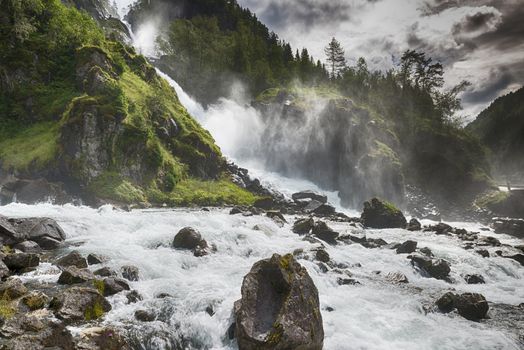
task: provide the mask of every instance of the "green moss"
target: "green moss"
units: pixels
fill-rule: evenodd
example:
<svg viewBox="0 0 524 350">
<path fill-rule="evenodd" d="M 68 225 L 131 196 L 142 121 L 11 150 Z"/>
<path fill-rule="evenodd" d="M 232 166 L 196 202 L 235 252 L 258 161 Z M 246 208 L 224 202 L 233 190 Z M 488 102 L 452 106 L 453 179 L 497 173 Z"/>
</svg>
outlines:
<svg viewBox="0 0 524 350">
<path fill-rule="evenodd" d="M 0 318 L 7 319 L 8 319 L 14 316 L 16 312 L 16 309 L 13 302 L 12 302 L 6 294 L 4 294 L 4 295 L 0 300 Z"/>
<path fill-rule="evenodd" d="M 94 280 L 93 283 L 93 285 L 98 291 L 101 295 L 104 295 L 105 290 L 105 286 L 103 280 Z"/>
<path fill-rule="evenodd" d="M 107 172 L 94 179 L 89 186 L 89 190 L 101 198 L 108 199 L 113 199 L 125 203 L 129 203 L 146 202 L 146 198 L 141 188 L 133 184 L 119 175 L 119 173 Z"/>
<path fill-rule="evenodd" d="M 492 209 L 494 208 L 498 205 L 502 203 L 509 198 L 510 194 L 509 192 L 495 191 L 493 191 L 483 196 L 476 200 L 475 204 L 479 207 L 482 208 Z"/>
<path fill-rule="evenodd" d="M 279 343 L 281 341 L 283 333 L 283 327 L 280 323 L 276 322 L 273 326 L 273 328 L 269 335 L 267 336 L 266 341 L 267 343 L 271 345 L 275 345 Z"/>
<path fill-rule="evenodd" d="M 281 256 L 280 263 L 279 261 L 281 267 L 286 270 L 290 270 L 291 266 L 292 265 L 290 265 L 293 259 L 293 255 L 292 254 L 288 254 L 282 257 Z"/>
<path fill-rule="evenodd" d="M 20 171 L 36 170 L 48 165 L 51 161 L 55 159 L 58 149 L 59 128 L 56 122 L 43 122 L 31 126 L 8 135 L 4 132 L 0 136 L 2 141 L 0 141 L 0 158 L 2 161 L 2 166 L 4 170 L 13 169 Z"/>
<path fill-rule="evenodd" d="M 383 200 L 381 200 L 382 203 L 384 207 L 388 212 L 392 214 L 397 214 L 402 212 L 395 206 L 395 205 L 390 202 Z"/>
<path fill-rule="evenodd" d="M 88 306 L 85 311 L 84 313 L 84 317 L 86 321 L 89 321 L 97 319 L 103 316 L 104 312 L 103 308 L 102 303 L 100 300 L 96 300 L 93 304 L 92 306 Z"/>
<path fill-rule="evenodd" d="M 35 310 L 44 308 L 46 303 L 46 298 L 42 295 L 34 293 L 23 298 L 23 301 L 27 307 L 31 310 Z"/>
<path fill-rule="evenodd" d="M 398 156 L 390 147 L 383 143 L 377 140 L 375 140 L 375 146 L 373 150 L 370 154 L 371 157 L 376 158 L 383 158 L 388 160 L 393 164 L 399 166 L 401 165 L 401 163 L 398 157 Z"/>
</svg>

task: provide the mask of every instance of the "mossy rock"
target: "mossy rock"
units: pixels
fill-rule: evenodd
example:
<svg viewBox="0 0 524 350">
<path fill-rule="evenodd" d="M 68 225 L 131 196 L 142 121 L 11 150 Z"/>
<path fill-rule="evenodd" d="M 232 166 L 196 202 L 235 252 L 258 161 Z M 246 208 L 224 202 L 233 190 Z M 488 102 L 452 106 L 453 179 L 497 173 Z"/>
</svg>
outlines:
<svg viewBox="0 0 524 350">
<path fill-rule="evenodd" d="M 364 226 L 372 228 L 406 228 L 407 222 L 402 212 L 393 204 L 387 201 L 374 198 L 364 203 L 364 209 L 361 215 L 361 219 Z"/>
</svg>

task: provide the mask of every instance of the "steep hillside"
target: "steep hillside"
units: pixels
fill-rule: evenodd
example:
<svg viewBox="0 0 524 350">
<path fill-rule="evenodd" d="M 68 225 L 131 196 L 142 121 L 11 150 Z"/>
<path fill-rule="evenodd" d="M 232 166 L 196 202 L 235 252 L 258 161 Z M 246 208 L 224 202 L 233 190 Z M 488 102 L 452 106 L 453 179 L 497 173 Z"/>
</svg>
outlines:
<svg viewBox="0 0 524 350">
<path fill-rule="evenodd" d="M 225 162 L 211 135 L 198 124 L 181 105 L 174 90 L 156 74 L 155 69 L 131 48 L 107 38 L 94 20 L 72 7 L 65 6 L 59 0 L 35 0 L 24 2 L 8 0 L 2 2 L 0 17 L 0 170 L 1 200 L 10 200 L 14 193 L 27 195 L 27 200 L 42 200 L 36 194 L 50 192 L 62 199 L 72 195 L 97 203 L 101 200 L 128 203 L 144 202 L 178 204 L 250 203 L 255 196 L 233 184 L 225 170 Z M 25 190 L 29 185 L 33 190 Z"/>
<path fill-rule="evenodd" d="M 479 114 L 476 120 L 467 126 L 467 130 L 478 136 L 482 141 L 491 151 L 491 158 L 496 175 L 502 181 L 508 180 L 511 182 L 524 183 L 524 87 L 514 92 L 499 98 L 492 103 L 489 107 Z"/>
</svg>

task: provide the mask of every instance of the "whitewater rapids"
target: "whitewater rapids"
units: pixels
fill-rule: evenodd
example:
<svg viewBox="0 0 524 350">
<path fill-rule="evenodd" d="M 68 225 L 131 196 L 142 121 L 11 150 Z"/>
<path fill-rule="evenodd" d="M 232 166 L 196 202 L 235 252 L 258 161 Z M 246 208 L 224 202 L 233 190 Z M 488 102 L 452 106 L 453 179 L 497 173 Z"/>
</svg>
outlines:
<svg viewBox="0 0 524 350">
<path fill-rule="evenodd" d="M 291 223 L 280 229 L 270 218 L 259 216 L 246 217 L 229 215 L 226 209 L 213 209 L 209 212 L 197 210 L 145 210 L 125 212 L 106 206 L 99 209 L 71 206 L 9 204 L 0 208 L 0 214 L 12 217 L 50 217 L 58 221 L 67 234 L 66 247 L 60 252 L 64 254 L 75 249 L 83 254 L 96 253 L 109 257 L 108 266 L 118 271 L 122 265 L 136 265 L 140 270 L 140 281 L 130 283 L 145 299 L 135 304 L 127 304 L 124 293 L 109 298 L 113 308 L 104 318 L 103 324 L 122 326 L 128 330 L 133 348 L 142 349 L 177 349 L 176 344 L 185 339 L 184 347 L 190 349 L 236 349 L 236 343 L 227 338 L 226 333 L 232 322 L 233 302 L 239 299 L 242 279 L 256 261 L 269 257 L 274 253 L 286 254 L 302 248 L 306 253 L 316 246 L 303 240 L 291 231 Z M 428 246 L 435 255 L 450 262 L 454 284 L 421 276 L 414 271 L 405 255 L 398 255 L 391 249 L 367 249 L 358 244 L 325 247 L 334 262 L 350 265 L 350 270 L 361 285 L 338 285 L 337 280 L 341 275 L 331 272 L 323 273 L 314 261 L 302 258 L 298 261 L 306 267 L 318 289 L 325 332 L 325 349 L 490 349 L 519 349 L 520 345 L 509 332 L 487 324 L 472 322 L 454 314 L 425 313 L 424 308 L 445 292 L 453 288 L 457 291 L 482 293 L 490 302 L 517 305 L 524 301 L 524 269 L 515 261 L 498 257 L 486 258 L 460 247 L 461 241 L 454 237 L 395 229 L 382 230 L 365 230 L 368 237 L 384 239 L 389 242 L 402 242 L 408 239 L 416 239 L 421 247 Z M 218 252 L 198 259 L 189 252 L 169 248 L 174 236 L 185 225 L 198 229 L 207 241 L 216 245 Z M 23 277 L 25 281 L 57 282 L 60 270 L 44 262 L 37 270 Z M 136 309 L 151 309 L 159 316 L 155 322 L 143 323 L 133 320 Z M 389 283 L 383 278 L 390 272 L 402 272 L 411 282 L 402 286 Z M 483 285 L 466 285 L 461 276 L 474 273 L 482 274 L 487 282 Z M 329 223 L 338 232 L 356 234 L 348 224 Z M 514 245 L 522 242 L 504 235 L 495 236 L 503 242 Z M 477 224 L 453 223 L 458 227 L 474 230 L 481 229 Z M 166 292 L 173 297 L 160 299 L 155 296 Z M 212 317 L 205 311 L 210 305 L 215 313 Z M 287 216 L 288 221 L 292 223 L 295 217 Z M 254 230 L 256 224 L 263 230 Z M 491 232 L 481 232 L 487 235 L 495 235 Z"/>
</svg>

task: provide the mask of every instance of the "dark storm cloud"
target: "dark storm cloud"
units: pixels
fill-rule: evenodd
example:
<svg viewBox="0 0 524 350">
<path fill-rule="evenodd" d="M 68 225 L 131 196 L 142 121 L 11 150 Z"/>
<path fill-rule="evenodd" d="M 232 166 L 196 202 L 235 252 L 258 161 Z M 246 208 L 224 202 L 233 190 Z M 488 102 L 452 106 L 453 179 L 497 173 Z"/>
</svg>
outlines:
<svg viewBox="0 0 524 350">
<path fill-rule="evenodd" d="M 508 86 L 514 82 L 514 77 L 507 67 L 503 67 L 499 69 L 492 69 L 489 75 L 489 79 L 485 84 L 464 93 L 462 97 L 465 104 L 474 104 L 485 103 L 493 100 L 499 96 L 501 92 L 505 90 Z"/>
<path fill-rule="evenodd" d="M 497 14 L 490 12 L 479 12 L 472 15 L 466 16 L 463 21 L 464 22 L 457 23 L 453 26 L 452 31 L 453 34 L 457 35 L 461 33 L 466 33 L 473 32 L 485 29 L 489 29 L 489 26 L 495 22 L 498 18 Z"/>
</svg>

